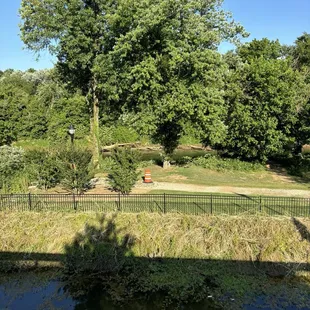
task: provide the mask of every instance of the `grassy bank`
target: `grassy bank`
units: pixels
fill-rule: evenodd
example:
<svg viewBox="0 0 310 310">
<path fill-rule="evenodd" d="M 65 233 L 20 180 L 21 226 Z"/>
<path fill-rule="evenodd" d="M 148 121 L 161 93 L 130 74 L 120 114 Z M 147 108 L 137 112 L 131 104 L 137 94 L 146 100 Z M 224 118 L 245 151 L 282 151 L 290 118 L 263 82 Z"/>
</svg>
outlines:
<svg viewBox="0 0 310 310">
<path fill-rule="evenodd" d="M 69 277 L 72 289 L 81 282 L 81 274 L 88 278 L 90 286 L 100 282 L 113 299 L 122 300 L 144 293 L 166 292 L 165 304 L 172 300 L 189 301 L 199 301 L 210 295 L 218 304 L 225 304 L 226 294 L 243 303 L 247 297 L 250 301 L 254 294 L 285 294 L 286 298 L 298 299 L 302 305 L 303 299 L 295 294 L 309 294 L 308 266 L 310 262 L 309 251 L 309 238 L 310 219 L 273 218 L 256 216 L 238 217 L 219 217 L 147 214 L 109 214 L 105 216 L 92 214 L 36 213 L 1 213 L 0 215 L 0 262 L 2 269 L 20 266 L 16 261 L 23 260 L 25 264 L 37 267 L 53 265 L 64 267 L 65 273 Z M 291 291 L 292 286 L 299 289 Z"/>
<path fill-rule="evenodd" d="M 0 212 L 0 251 L 25 252 L 56 253 L 64 254 L 66 245 L 72 244 L 77 236 L 86 233 L 85 229 L 91 229 L 95 232 L 105 230 L 107 226 L 113 224 L 113 233 L 117 237 L 117 241 L 121 241 L 127 234 L 134 241 L 129 249 L 134 257 L 158 257 L 181 258 L 242 260 L 255 261 L 258 256 L 261 261 L 294 262 L 310 262 L 308 255 L 309 240 L 301 240 L 301 236 L 290 218 L 275 218 L 254 216 L 236 217 L 210 217 L 206 216 L 166 215 L 142 213 L 138 214 L 110 214 L 105 217 L 99 215 L 88 213 L 67 214 L 63 213 Z M 305 228 L 310 227 L 310 219 L 299 220 Z"/>
</svg>

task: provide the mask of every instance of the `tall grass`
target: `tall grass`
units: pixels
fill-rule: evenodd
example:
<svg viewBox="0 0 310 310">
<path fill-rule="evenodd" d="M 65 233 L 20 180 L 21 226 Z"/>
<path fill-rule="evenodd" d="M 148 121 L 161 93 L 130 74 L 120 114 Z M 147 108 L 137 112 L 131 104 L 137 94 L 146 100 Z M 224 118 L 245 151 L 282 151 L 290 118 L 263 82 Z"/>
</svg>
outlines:
<svg viewBox="0 0 310 310">
<path fill-rule="evenodd" d="M 262 261 L 291 262 L 310 262 L 309 251 L 309 244 L 306 240 L 302 241 L 299 233 L 296 229 L 290 218 L 274 218 L 259 216 L 212 217 L 208 216 L 168 215 L 141 213 L 139 214 L 118 214 L 113 216 L 113 225 L 118 233 L 117 238 L 120 240 L 126 236 L 131 236 L 134 241 L 131 249 L 133 256 L 140 257 L 185 258 L 254 261 L 258 259 Z M 82 213 L 70 214 L 63 213 L 5 212 L 0 212 L 0 251 L 58 253 L 64 253 L 64 247 L 73 243 L 75 236 L 83 231 L 86 225 L 96 227 L 100 227 L 100 216 L 93 214 Z M 302 222 L 306 228 L 310 229 L 310 219 L 303 219 Z M 113 215 L 109 214 L 106 219 L 111 219 Z"/>
</svg>

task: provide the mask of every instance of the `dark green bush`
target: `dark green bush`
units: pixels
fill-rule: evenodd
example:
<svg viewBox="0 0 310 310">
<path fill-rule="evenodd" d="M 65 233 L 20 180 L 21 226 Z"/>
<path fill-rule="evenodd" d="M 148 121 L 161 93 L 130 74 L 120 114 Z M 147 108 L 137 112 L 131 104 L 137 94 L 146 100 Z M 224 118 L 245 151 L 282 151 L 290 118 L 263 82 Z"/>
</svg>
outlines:
<svg viewBox="0 0 310 310">
<path fill-rule="evenodd" d="M 58 152 L 58 157 L 61 163 L 61 183 L 66 189 L 79 194 L 90 188 L 90 181 L 94 175 L 93 170 L 91 164 L 92 159 L 92 155 L 91 151 L 87 149 L 77 148 L 66 148 Z"/>
<path fill-rule="evenodd" d="M 31 150 L 26 152 L 25 158 L 26 160 L 26 169 L 29 175 L 31 181 L 35 182 L 39 188 L 44 188 L 46 189 L 54 187 L 61 181 L 61 175 L 62 173 L 61 168 L 61 164 L 57 156 L 53 153 L 47 150 Z"/>
<path fill-rule="evenodd" d="M 137 180 L 139 174 L 137 171 L 138 166 L 140 157 L 140 154 L 128 148 L 118 149 L 117 148 L 112 150 L 112 154 L 111 156 L 113 163 L 109 177 L 109 183 L 114 190 L 122 193 L 123 194 L 127 194 L 131 191 Z"/>
</svg>

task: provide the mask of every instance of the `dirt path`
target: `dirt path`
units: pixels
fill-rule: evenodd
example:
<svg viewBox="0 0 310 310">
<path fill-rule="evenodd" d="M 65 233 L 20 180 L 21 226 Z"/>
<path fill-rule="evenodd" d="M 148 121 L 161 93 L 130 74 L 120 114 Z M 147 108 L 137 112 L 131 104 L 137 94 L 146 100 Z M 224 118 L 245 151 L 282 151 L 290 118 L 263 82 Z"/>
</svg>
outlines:
<svg viewBox="0 0 310 310">
<path fill-rule="evenodd" d="M 161 182 L 155 182 L 151 184 L 145 184 L 140 182 L 137 183 L 132 192 L 133 193 L 140 194 L 147 193 L 152 190 L 182 191 L 196 193 L 194 192 L 207 193 L 227 193 L 232 194 L 253 195 L 272 196 L 295 197 L 301 197 L 310 198 L 310 190 L 275 189 L 261 188 L 253 188 L 226 186 L 206 186 L 200 185 L 179 183 Z M 92 190 L 88 193 L 111 193 L 107 188 L 105 183 L 102 179 L 101 182 Z"/>
<path fill-rule="evenodd" d="M 310 191 L 305 190 L 279 189 L 257 188 L 234 187 L 222 186 L 208 186 L 189 184 L 176 183 L 160 182 L 154 182 L 154 185 L 149 187 L 150 189 L 159 190 L 168 190 L 192 192 L 197 192 L 204 193 L 202 192 L 211 193 L 227 193 L 231 194 L 254 195 L 276 196 L 295 197 L 303 197 L 310 198 Z M 139 184 L 136 188 L 143 188 L 145 189 L 147 185 L 143 184 Z"/>
</svg>

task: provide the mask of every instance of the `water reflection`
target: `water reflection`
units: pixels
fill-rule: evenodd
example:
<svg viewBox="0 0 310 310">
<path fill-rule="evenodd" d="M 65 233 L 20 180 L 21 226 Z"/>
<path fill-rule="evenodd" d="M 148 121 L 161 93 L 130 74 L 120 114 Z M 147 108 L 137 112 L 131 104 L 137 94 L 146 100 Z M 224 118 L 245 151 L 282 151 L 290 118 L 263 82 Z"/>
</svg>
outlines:
<svg viewBox="0 0 310 310">
<path fill-rule="evenodd" d="M 31 309 L 48 310 L 52 309 L 81 310 L 119 310 L 123 309 L 134 310 L 146 309 L 153 310 L 163 309 L 162 296 L 158 294 L 151 297 L 144 296 L 138 297 L 128 303 L 122 304 L 116 304 L 108 299 L 101 287 L 95 287 L 92 291 L 87 294 L 82 294 L 78 297 L 72 297 L 68 292 L 67 283 L 55 279 L 51 279 L 54 275 L 42 272 L 38 273 L 27 273 L 12 274 L 8 276 L 0 276 L 0 309 L 17 310 Z M 285 295 L 280 294 L 278 295 L 267 295 L 257 296 L 249 303 L 244 303 L 241 308 L 246 310 L 263 309 L 285 309 L 290 310 L 301 309 L 305 310 L 310 308 L 310 302 L 308 306 L 302 307 L 298 306 L 299 300 L 288 302 Z M 190 310 L 221 309 L 215 306 L 211 297 L 199 303 L 193 304 L 178 305 L 178 309 Z M 222 298 L 228 298 L 230 301 L 230 309 L 240 309 L 240 304 L 231 296 L 227 295 Z M 167 309 L 175 309 L 177 305 L 170 305 Z M 79 291 L 75 293 L 79 296 Z M 310 298 L 304 296 L 303 298 Z"/>
<path fill-rule="evenodd" d="M 1 277 L 0 294 L 0 309 L 24 310 L 25 309 L 41 309 L 47 310 L 51 309 L 82 310 L 119 310 L 123 309 L 134 310 L 144 309 L 157 310 L 162 309 L 162 296 L 158 295 L 151 298 L 143 297 L 131 300 L 129 304 L 116 304 L 108 299 L 101 288 L 97 287 L 87 294 L 74 298 L 68 294 L 67 283 L 58 280 L 48 279 L 51 275 L 42 273 L 32 273 L 14 274 L 9 276 Z M 197 310 L 204 309 L 221 309 L 214 306 L 211 300 L 207 300 L 198 304 L 188 305 L 180 305 L 179 309 Z M 175 308 L 176 306 L 171 305 L 171 308 Z M 78 295 L 80 292 L 74 292 Z"/>
<path fill-rule="evenodd" d="M 177 150 L 173 153 L 172 157 L 172 161 L 178 161 L 184 157 L 189 157 L 194 158 L 203 156 L 207 154 L 215 154 L 215 152 L 213 151 L 199 150 Z M 162 161 L 161 152 L 157 150 L 152 150 L 148 151 L 140 151 L 141 155 L 141 160 L 145 161 L 152 160 L 159 163 Z M 109 152 L 106 152 L 102 153 L 104 158 L 109 156 L 112 154 Z"/>
</svg>

